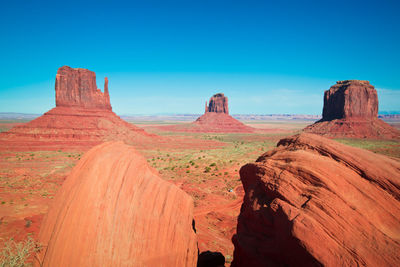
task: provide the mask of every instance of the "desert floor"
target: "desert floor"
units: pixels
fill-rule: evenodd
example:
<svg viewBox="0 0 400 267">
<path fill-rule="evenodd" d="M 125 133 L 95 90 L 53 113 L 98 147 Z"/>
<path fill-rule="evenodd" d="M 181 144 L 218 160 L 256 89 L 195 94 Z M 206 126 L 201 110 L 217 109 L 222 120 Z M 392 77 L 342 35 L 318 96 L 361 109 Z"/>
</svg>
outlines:
<svg viewBox="0 0 400 267">
<path fill-rule="evenodd" d="M 243 194 L 239 173 L 240 167 L 249 162 L 253 162 L 263 153 L 275 147 L 277 142 L 283 137 L 295 134 L 311 122 L 307 121 L 245 121 L 246 124 L 257 129 L 256 133 L 246 134 L 188 133 L 168 132 L 157 126 L 182 123 L 178 121 L 130 121 L 148 132 L 178 140 L 192 140 L 183 146 L 179 142 L 160 147 L 149 145 L 137 148 L 144 155 L 151 166 L 158 170 L 162 178 L 175 184 L 193 197 L 195 208 L 195 218 L 200 252 L 208 250 L 222 252 L 225 256 L 227 264 L 231 263 L 233 252 L 233 246 L 231 239 L 236 230 L 236 219 L 240 210 Z M 12 239 L 18 242 L 24 240 L 29 236 L 36 238 L 44 215 L 61 185 L 77 162 L 86 151 L 64 150 L 52 151 L 0 151 L 0 249 L 6 241 Z M 400 159 L 400 141 L 375 140 L 337 139 L 341 143 L 366 149 Z M 0 131 L 5 131 L 23 122 L 19 121 L 0 121 Z M 399 123 L 391 122 L 393 126 L 400 127 Z"/>
</svg>

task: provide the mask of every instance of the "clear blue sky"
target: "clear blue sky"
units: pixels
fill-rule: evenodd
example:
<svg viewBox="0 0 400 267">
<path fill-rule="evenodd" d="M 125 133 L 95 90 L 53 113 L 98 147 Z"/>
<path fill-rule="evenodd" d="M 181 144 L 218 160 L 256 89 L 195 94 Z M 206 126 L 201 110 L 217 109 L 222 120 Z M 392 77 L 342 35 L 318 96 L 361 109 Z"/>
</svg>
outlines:
<svg viewBox="0 0 400 267">
<path fill-rule="evenodd" d="M 204 103 L 213 93 L 224 92 L 229 98 L 231 113 L 251 114 L 290 113 L 321 114 L 323 92 L 338 80 L 351 79 L 368 79 L 378 90 L 381 111 L 400 110 L 400 1 L 339 1 L 320 0 L 312 1 L 233 1 L 206 0 L 162 1 L 65 1 L 15 0 L 2 2 L 0 12 L 0 112 L 42 113 L 55 106 L 54 80 L 58 68 L 64 65 L 87 68 L 97 73 L 98 87 L 103 89 L 103 78 L 108 75 L 113 110 L 120 114 L 201 113 L 204 109 Z"/>
</svg>

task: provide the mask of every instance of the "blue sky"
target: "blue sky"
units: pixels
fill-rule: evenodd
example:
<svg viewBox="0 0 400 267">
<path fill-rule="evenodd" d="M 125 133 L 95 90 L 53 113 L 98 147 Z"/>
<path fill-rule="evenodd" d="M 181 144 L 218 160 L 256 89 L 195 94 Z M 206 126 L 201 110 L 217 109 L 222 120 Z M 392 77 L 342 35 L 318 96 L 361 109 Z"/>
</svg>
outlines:
<svg viewBox="0 0 400 267">
<path fill-rule="evenodd" d="M 103 88 L 103 78 L 108 77 L 113 110 L 120 114 L 202 113 L 204 109 L 204 103 L 213 93 L 224 92 L 229 98 L 231 113 L 252 114 L 288 113 L 307 114 L 321 114 L 323 92 L 338 80 L 351 79 L 369 80 L 378 90 L 381 111 L 400 110 L 400 8 L 398 1 L 328 1 L 233 1 L 212 0 L 191 1 L 54 1 L 13 0 L 3 2 L 0 11 L 0 79 L 0 112 L 43 113 L 54 106 L 54 82 L 57 69 L 63 65 L 86 68 L 96 72 L 99 88 Z"/>
</svg>

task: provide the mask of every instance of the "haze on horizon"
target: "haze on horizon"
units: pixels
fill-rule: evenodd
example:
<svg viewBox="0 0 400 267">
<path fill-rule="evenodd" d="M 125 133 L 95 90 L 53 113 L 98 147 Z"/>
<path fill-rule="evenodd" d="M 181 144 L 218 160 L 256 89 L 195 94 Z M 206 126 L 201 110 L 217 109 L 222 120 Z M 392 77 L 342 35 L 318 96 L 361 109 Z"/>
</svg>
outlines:
<svg viewBox="0 0 400 267">
<path fill-rule="evenodd" d="M 230 113 L 235 114 L 322 114 L 323 93 L 338 80 L 354 79 L 369 80 L 379 92 L 380 111 L 400 111 L 400 21 L 398 17 L 400 6 L 399 1 L 286 1 L 282 3 L 275 1 L 74 1 L 64 2 L 15 0 L 2 3 L 0 34 L 3 38 L 1 43 L 0 86 L 0 112 L 43 113 L 55 106 L 54 93 L 55 76 L 58 68 L 65 65 L 89 69 L 97 73 L 97 86 L 102 89 L 104 76 L 109 77 L 109 86 L 113 110 L 119 114 L 164 114 L 203 113 L 205 103 L 214 93 L 223 92 L 229 99 Z"/>
</svg>

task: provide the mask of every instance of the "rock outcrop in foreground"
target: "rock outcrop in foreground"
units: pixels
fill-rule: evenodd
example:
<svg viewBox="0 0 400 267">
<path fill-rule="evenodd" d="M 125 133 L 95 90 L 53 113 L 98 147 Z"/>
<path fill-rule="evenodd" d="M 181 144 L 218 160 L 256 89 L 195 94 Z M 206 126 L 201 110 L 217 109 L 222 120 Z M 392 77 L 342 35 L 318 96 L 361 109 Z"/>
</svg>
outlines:
<svg viewBox="0 0 400 267">
<path fill-rule="evenodd" d="M 119 142 L 108 142 L 95 147 L 88 151 L 78 163 L 64 183 L 55 198 L 53 204 L 43 222 L 40 230 L 39 241 L 45 247 L 38 256 L 42 265 L 37 266 L 181 266 L 195 266 L 197 261 L 197 241 L 193 226 L 193 202 L 191 197 L 175 186 L 161 179 L 154 169 L 150 168 L 145 159 L 136 152 L 134 148 Z"/>
<path fill-rule="evenodd" d="M 378 112 L 378 99 L 377 92 L 374 87 L 368 81 L 350 80 L 339 81 L 324 93 L 324 102 L 322 119 L 314 124 L 307 127 L 303 131 L 331 137 L 371 138 L 395 139 L 400 138 L 400 132 L 381 120 L 377 118 Z"/>
<path fill-rule="evenodd" d="M 117 140 L 124 140 L 131 143 L 139 143 L 153 137 L 142 129 L 124 121 L 112 111 L 108 89 L 108 78 L 105 79 L 104 93 L 97 89 L 95 72 L 79 68 L 75 69 L 65 66 L 58 69 L 56 77 L 55 89 L 56 93 L 56 107 L 47 112 L 43 115 L 23 125 L 14 127 L 10 131 L 0 134 L 0 146 L 8 150 L 20 149 L 24 150 L 49 149 L 64 147 L 70 148 L 75 147 L 91 147 L 104 141 Z"/>
<path fill-rule="evenodd" d="M 347 146 L 319 136 L 305 133 L 280 140 L 277 148 L 264 154 L 254 162 L 241 167 L 240 174 L 245 194 L 238 222 L 237 233 L 233 238 L 235 248 L 233 266 L 397 266 L 400 261 L 400 189 L 400 162 L 396 160 L 364 150 Z"/>
</svg>

